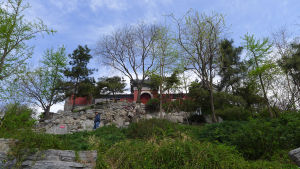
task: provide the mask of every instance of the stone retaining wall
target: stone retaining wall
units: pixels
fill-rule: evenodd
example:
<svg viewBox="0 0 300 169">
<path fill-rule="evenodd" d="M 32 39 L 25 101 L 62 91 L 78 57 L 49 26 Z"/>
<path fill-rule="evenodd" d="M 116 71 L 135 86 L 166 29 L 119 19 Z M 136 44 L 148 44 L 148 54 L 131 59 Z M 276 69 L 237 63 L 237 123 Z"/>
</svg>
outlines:
<svg viewBox="0 0 300 169">
<path fill-rule="evenodd" d="M 91 169 L 95 168 L 96 164 L 97 156 L 97 151 L 81 151 L 77 152 L 70 150 L 55 150 L 49 149 L 51 150 L 39 151 L 32 155 L 26 157 L 21 164 L 20 168 L 25 169 L 72 169 L 76 168 L 85 169 Z M 4 139 L 0 138 L 0 169 L 7 169 L 14 168 L 16 164 L 16 159 L 12 159 L 7 156 L 10 150 L 10 146 L 14 144 L 14 141 L 9 139 Z"/>
<path fill-rule="evenodd" d="M 78 112 L 69 112 L 71 111 L 60 112 L 60 114 L 53 114 L 52 118 L 38 124 L 36 128 L 39 130 L 43 130 L 47 133 L 52 134 L 63 134 L 72 133 L 80 131 L 89 131 L 93 129 L 94 121 L 94 112 L 98 111 L 101 115 L 100 127 L 108 125 L 115 125 L 118 127 L 127 127 L 130 123 L 138 121 L 142 119 L 161 118 L 169 120 L 173 122 L 182 123 L 188 118 L 189 114 L 190 113 L 184 112 L 164 113 L 160 114 L 156 113 L 146 114 L 144 109 L 144 105 L 135 104 L 135 103 L 118 102 L 116 103 L 111 103 L 100 106 L 93 105 L 93 108 L 86 109 L 83 107 L 80 108 Z"/>
</svg>

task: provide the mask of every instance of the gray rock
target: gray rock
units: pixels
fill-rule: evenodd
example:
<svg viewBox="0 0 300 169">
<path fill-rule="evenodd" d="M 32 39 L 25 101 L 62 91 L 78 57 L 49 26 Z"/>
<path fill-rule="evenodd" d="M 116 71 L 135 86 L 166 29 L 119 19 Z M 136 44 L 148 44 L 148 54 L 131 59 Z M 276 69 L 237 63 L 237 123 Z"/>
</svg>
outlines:
<svg viewBox="0 0 300 169">
<path fill-rule="evenodd" d="M 10 139 L 6 139 L 0 138 L 0 152 L 3 153 L 7 153 L 10 149 L 9 145 L 12 144 L 13 144 L 13 140 Z"/>
<path fill-rule="evenodd" d="M 124 124 L 124 119 L 120 117 L 119 117 L 114 121 L 112 122 L 118 127 L 122 127 Z"/>
<path fill-rule="evenodd" d="M 13 159 L 12 160 L 8 158 L 7 153 L 8 153 L 10 149 L 10 145 L 14 144 L 14 141 L 10 139 L 6 139 L 0 138 L 0 169 L 13 168 L 13 167 L 16 163 L 16 161 L 17 160 Z"/>
<path fill-rule="evenodd" d="M 300 167 L 300 148 L 296 148 L 298 149 L 291 150 L 288 154 L 291 159 Z"/>
<path fill-rule="evenodd" d="M 203 115 L 205 122 L 210 124 L 213 123 L 212 120 L 212 116 L 210 115 Z M 218 122 L 219 123 L 223 122 L 223 119 L 221 117 L 217 116 Z"/>
<path fill-rule="evenodd" d="M 53 125 L 52 127 L 48 128 L 46 128 L 46 133 L 51 134 L 65 134 L 69 133 L 68 126 L 65 124 L 59 124 L 57 125 Z"/>
<path fill-rule="evenodd" d="M 148 114 L 146 114 L 145 117 L 145 119 L 152 119 L 153 118 L 152 115 Z"/>
<path fill-rule="evenodd" d="M 76 159 L 76 155 L 75 151 L 67 150 L 54 150 L 50 149 L 50 150 L 41 151 L 36 153 L 32 156 L 26 157 L 25 161 L 22 164 L 22 168 L 29 169 L 73 169 L 75 168 L 90 169 L 94 168 L 96 164 L 97 155 L 97 151 L 79 151 L 78 154 L 78 159 Z"/>
</svg>

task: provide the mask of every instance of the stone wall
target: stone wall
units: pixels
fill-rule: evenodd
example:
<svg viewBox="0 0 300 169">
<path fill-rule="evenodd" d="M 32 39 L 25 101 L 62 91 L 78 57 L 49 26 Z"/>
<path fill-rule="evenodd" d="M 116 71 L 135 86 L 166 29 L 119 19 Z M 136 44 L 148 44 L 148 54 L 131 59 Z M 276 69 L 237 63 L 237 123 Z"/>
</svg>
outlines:
<svg viewBox="0 0 300 169">
<path fill-rule="evenodd" d="M 54 114 L 52 118 L 39 123 L 37 126 L 37 130 L 43 130 L 47 133 L 54 134 L 63 134 L 72 133 L 80 131 L 89 131 L 93 129 L 94 121 L 94 112 L 98 111 L 101 115 L 101 119 L 100 126 L 111 125 L 115 125 L 118 127 L 127 127 L 130 123 L 138 121 L 142 119 L 161 118 L 169 120 L 173 122 L 183 123 L 190 114 L 185 112 L 164 113 L 160 114 L 156 113 L 146 114 L 143 104 L 139 104 L 123 102 L 118 102 L 116 103 L 110 103 L 102 105 L 97 105 L 91 106 L 94 108 L 87 108 L 83 107 L 77 108 L 77 112 L 64 111 L 58 114 Z"/>
<path fill-rule="evenodd" d="M 69 150 L 55 150 L 49 149 L 51 150 L 39 151 L 34 154 L 25 157 L 21 164 L 20 168 L 25 169 L 72 169 L 76 168 L 85 169 L 91 169 L 95 168 L 96 164 L 97 156 L 97 151 L 81 151 L 77 152 Z M 15 158 L 10 157 L 9 159 L 8 155 L 11 147 L 14 143 L 14 141 L 9 139 L 4 139 L 0 138 L 0 169 L 6 169 L 14 168 L 17 163 Z"/>
</svg>

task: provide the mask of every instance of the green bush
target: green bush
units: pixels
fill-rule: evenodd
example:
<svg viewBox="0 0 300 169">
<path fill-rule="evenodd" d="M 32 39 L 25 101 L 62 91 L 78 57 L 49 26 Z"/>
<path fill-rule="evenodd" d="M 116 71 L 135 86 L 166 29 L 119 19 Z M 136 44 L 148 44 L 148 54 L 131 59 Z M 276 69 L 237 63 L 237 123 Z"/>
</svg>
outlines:
<svg viewBox="0 0 300 169">
<path fill-rule="evenodd" d="M 169 101 L 163 104 L 163 109 L 167 112 L 181 111 L 180 110 L 180 102 L 179 100 L 175 100 L 173 101 Z"/>
<path fill-rule="evenodd" d="M 31 129 L 35 123 L 35 121 L 31 116 L 33 112 L 31 109 L 25 106 L 18 104 L 11 104 L 6 107 L 5 115 L 0 125 L 0 137 L 2 134 L 2 137 L 5 133 L 8 134 L 12 133 L 14 131 L 22 129 L 24 130 L 27 129 Z"/>
<path fill-rule="evenodd" d="M 166 137 L 167 136 L 175 136 L 176 133 L 175 132 L 177 128 L 177 124 L 171 122 L 166 120 L 156 119 L 151 119 L 149 120 L 142 120 L 136 123 L 134 123 L 130 124 L 126 131 L 126 134 L 128 138 L 133 138 L 133 139 L 137 138 L 142 139 L 149 139 L 153 137 L 162 138 Z"/>
<path fill-rule="evenodd" d="M 234 106 L 232 107 L 227 107 L 223 109 L 218 109 L 216 110 L 216 114 L 222 118 L 223 120 L 236 121 L 234 120 L 243 121 L 248 120 L 251 116 L 251 112 L 242 107 Z"/>
<path fill-rule="evenodd" d="M 104 160 L 106 163 L 107 168 L 125 169 L 138 168 L 170 168 L 194 169 L 198 168 L 217 169 L 229 169 L 233 168 L 236 169 L 255 168 L 259 169 L 264 168 L 295 168 L 296 166 L 289 164 L 281 164 L 277 162 L 265 162 L 267 161 L 249 162 L 245 161 L 241 155 L 232 147 L 204 142 L 200 142 L 191 140 L 169 139 L 165 139 L 156 143 L 148 142 L 141 140 L 127 140 L 116 144 L 109 149 L 103 156 Z"/>
<path fill-rule="evenodd" d="M 183 111 L 188 112 L 192 112 L 196 110 L 198 106 L 198 105 L 195 101 L 187 99 L 188 100 L 176 100 L 167 102 L 163 104 L 163 108 L 166 112 Z"/>
<path fill-rule="evenodd" d="M 153 98 L 149 100 L 146 104 L 146 110 L 150 112 L 158 112 L 159 110 L 160 104 L 160 100 L 157 98 Z"/>
<path fill-rule="evenodd" d="M 199 140 L 204 140 L 215 141 L 235 146 L 239 152 L 241 152 L 246 159 L 254 160 L 261 159 L 272 159 L 275 153 L 282 150 L 288 150 L 296 148 L 300 146 L 300 113 L 291 113 L 289 114 L 282 114 L 279 118 L 273 119 L 253 119 L 249 121 L 239 122 L 230 121 L 217 124 L 206 125 L 198 134 Z"/>
<path fill-rule="evenodd" d="M 197 110 L 198 106 L 196 102 L 192 100 L 188 99 L 184 100 L 182 100 L 182 102 L 180 106 L 180 108 L 182 111 L 189 112 L 193 112 Z"/>
</svg>

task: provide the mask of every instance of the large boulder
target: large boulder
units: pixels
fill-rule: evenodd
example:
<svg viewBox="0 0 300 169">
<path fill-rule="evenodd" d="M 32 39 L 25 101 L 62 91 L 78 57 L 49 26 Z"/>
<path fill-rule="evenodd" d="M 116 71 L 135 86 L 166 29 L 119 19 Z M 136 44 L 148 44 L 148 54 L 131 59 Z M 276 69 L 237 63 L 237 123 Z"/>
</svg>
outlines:
<svg viewBox="0 0 300 169">
<path fill-rule="evenodd" d="M 291 159 L 300 167 L 300 148 L 296 148 L 298 149 L 291 150 L 288 154 Z"/>
<path fill-rule="evenodd" d="M 212 124 L 213 122 L 212 121 L 212 117 L 209 113 L 209 115 L 202 115 L 205 123 L 207 123 Z M 224 122 L 223 121 L 223 119 L 219 116 L 217 116 L 218 123 Z"/>
<path fill-rule="evenodd" d="M 85 169 L 90 169 L 95 168 L 97 157 L 97 152 L 95 151 L 80 151 L 76 153 L 75 151 L 67 150 L 55 150 L 49 149 L 51 150 L 40 151 L 31 156 L 25 157 L 25 159 L 22 163 L 22 168 L 25 169 L 72 169 L 76 168 Z"/>
<path fill-rule="evenodd" d="M 0 138 L 0 169 L 13 168 L 13 167 L 16 163 L 16 160 L 14 159 L 9 159 L 8 156 L 7 156 L 10 150 L 10 146 L 14 144 L 14 141 L 10 139 L 6 139 Z"/>
</svg>

